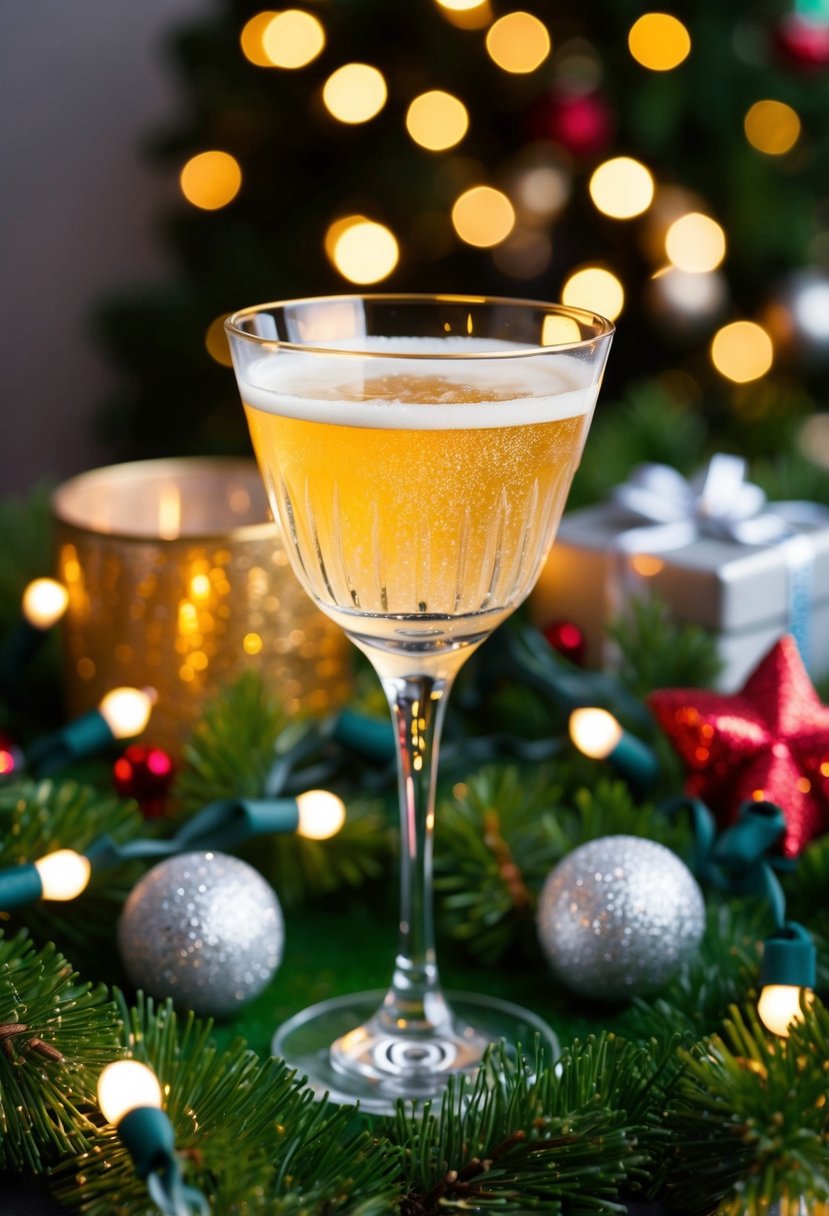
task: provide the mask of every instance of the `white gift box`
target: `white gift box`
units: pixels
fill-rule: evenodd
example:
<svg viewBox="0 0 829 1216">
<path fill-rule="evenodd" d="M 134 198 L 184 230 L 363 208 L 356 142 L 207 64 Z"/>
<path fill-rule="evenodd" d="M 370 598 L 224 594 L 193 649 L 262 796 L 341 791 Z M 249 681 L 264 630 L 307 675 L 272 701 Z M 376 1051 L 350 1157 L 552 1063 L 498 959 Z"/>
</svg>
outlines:
<svg viewBox="0 0 829 1216">
<path fill-rule="evenodd" d="M 626 595 L 651 594 L 663 601 L 676 621 L 696 623 L 715 634 L 723 668 L 717 685 L 724 691 L 737 690 L 763 655 L 785 631 L 807 636 L 804 657 L 813 680 L 829 674 L 829 511 L 824 522 L 800 527 L 797 534 L 765 545 L 747 545 L 734 540 L 699 534 L 688 543 L 664 551 L 648 546 L 638 553 L 619 539 L 632 536 L 630 514 L 612 502 L 566 515 L 530 603 L 531 620 L 540 628 L 557 620 L 572 620 L 585 633 L 587 666 L 603 667 L 608 657 L 606 623 L 622 611 Z M 793 609 L 792 586 L 795 578 L 799 579 L 800 606 Z M 648 531 L 640 523 L 635 536 L 644 539 Z M 800 618 L 795 629 L 793 610 Z"/>
</svg>

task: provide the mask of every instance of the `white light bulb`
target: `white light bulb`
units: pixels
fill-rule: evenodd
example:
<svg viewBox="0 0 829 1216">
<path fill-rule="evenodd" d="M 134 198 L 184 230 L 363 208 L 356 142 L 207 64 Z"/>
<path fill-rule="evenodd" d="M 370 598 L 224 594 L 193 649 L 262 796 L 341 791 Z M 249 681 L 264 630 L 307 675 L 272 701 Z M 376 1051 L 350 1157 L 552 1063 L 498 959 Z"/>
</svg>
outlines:
<svg viewBox="0 0 829 1216">
<path fill-rule="evenodd" d="M 98 708 L 116 739 L 132 738 L 141 734 L 147 725 L 155 699 L 148 690 L 126 687 L 119 687 L 108 692 L 101 701 Z"/>
<path fill-rule="evenodd" d="M 68 592 L 62 584 L 50 578 L 40 578 L 29 583 L 24 592 L 22 600 L 22 611 L 27 621 L 38 629 L 45 630 L 49 629 L 64 615 L 68 602 Z"/>
<path fill-rule="evenodd" d="M 97 1089 L 99 1106 L 106 1120 L 115 1126 L 132 1110 L 149 1107 L 161 1109 L 162 1095 L 159 1081 L 150 1068 L 136 1060 L 118 1060 L 106 1066 L 99 1077 Z"/>
<path fill-rule="evenodd" d="M 770 984 L 762 988 L 758 1003 L 758 1013 L 761 1020 L 768 1030 L 782 1037 L 788 1037 L 791 1024 L 804 1020 L 801 1006 L 801 994 L 806 1004 L 811 1004 L 814 999 L 814 993 L 809 989 L 794 985 Z"/>
<path fill-rule="evenodd" d="M 71 849 L 60 849 L 33 862 L 42 883 L 42 898 L 46 900 L 65 901 L 72 900 L 82 893 L 88 884 L 91 873 L 91 865 L 89 859 Z"/>
<path fill-rule="evenodd" d="M 309 839 L 322 840 L 335 835 L 342 827 L 346 818 L 345 804 L 338 796 L 329 791 L 321 790 L 312 790 L 299 795 L 296 799 L 299 810 L 299 820 L 298 831 L 300 835 Z"/>
<path fill-rule="evenodd" d="M 592 759 L 604 759 L 613 752 L 621 740 L 623 732 L 620 723 L 607 711 L 600 708 L 579 708 L 572 712 L 569 721 L 569 731 L 571 739 L 578 749 Z"/>
</svg>

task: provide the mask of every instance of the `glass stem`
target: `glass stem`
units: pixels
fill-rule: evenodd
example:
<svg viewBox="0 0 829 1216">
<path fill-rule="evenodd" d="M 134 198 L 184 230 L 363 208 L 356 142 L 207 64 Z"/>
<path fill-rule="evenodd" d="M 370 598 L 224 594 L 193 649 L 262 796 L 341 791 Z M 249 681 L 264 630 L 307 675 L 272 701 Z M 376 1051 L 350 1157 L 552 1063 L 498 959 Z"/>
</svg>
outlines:
<svg viewBox="0 0 829 1216">
<path fill-rule="evenodd" d="M 449 1022 L 451 1014 L 440 989 L 435 952 L 433 914 L 432 861 L 436 779 L 439 739 L 452 679 L 424 676 L 384 677 L 382 683 L 392 711 L 397 749 L 401 827 L 401 878 L 399 944 L 391 984 L 379 1015 L 391 1031 L 404 1034 L 426 1033 Z"/>
</svg>

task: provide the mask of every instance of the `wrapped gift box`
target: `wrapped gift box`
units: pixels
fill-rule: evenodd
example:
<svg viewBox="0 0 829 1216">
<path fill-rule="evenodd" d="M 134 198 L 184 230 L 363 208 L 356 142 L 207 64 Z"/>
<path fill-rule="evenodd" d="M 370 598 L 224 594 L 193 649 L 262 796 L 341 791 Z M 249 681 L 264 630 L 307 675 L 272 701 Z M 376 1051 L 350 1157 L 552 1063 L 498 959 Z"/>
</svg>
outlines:
<svg viewBox="0 0 829 1216">
<path fill-rule="evenodd" d="M 676 621 L 695 623 L 715 633 L 723 666 L 718 686 L 725 691 L 735 691 L 779 635 L 792 630 L 789 540 L 760 547 L 703 536 L 673 551 L 624 554 L 617 548 L 620 534 L 631 527 L 630 517 L 612 503 L 566 514 L 529 606 L 534 624 L 542 628 L 554 620 L 573 620 L 586 635 L 588 666 L 599 667 L 607 660 L 606 623 L 621 611 L 624 596 L 653 594 L 665 603 Z M 829 520 L 822 525 L 801 528 L 813 547 L 807 657 L 810 673 L 815 680 L 829 674 Z"/>
</svg>

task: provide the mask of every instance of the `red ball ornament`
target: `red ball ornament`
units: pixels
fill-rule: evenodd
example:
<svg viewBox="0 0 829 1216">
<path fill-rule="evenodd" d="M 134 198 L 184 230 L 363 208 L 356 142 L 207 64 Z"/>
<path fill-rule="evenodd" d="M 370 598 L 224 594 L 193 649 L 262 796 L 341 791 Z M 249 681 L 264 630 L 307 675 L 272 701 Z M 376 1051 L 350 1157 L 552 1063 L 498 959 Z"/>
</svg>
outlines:
<svg viewBox="0 0 829 1216">
<path fill-rule="evenodd" d="M 774 43 L 780 57 L 793 66 L 804 71 L 817 71 L 829 65 L 829 21 L 811 20 L 796 13 L 790 13 L 783 17 L 774 31 Z"/>
<path fill-rule="evenodd" d="M 583 666 L 585 658 L 586 640 L 582 631 L 575 623 L 565 620 L 551 622 L 543 630 L 544 636 L 552 648 L 559 654 L 579 666 Z"/>
<path fill-rule="evenodd" d="M 615 115 L 604 96 L 599 92 L 583 93 L 552 92 L 541 104 L 536 115 L 536 134 L 541 138 L 552 140 L 561 145 L 574 156 L 582 157 L 600 154 L 610 146 L 615 128 Z"/>
<path fill-rule="evenodd" d="M 821 703 L 803 665 L 794 639 L 787 635 L 775 644 L 738 693 L 729 696 L 698 689 L 667 689 L 654 692 L 648 700 L 658 722 L 688 770 L 686 792 L 707 802 L 723 827 L 735 822 L 740 804 L 749 800 L 775 802 L 784 811 L 787 827 L 782 851 L 789 857 L 797 856 L 812 839 L 829 830 L 829 708 Z"/>
<path fill-rule="evenodd" d="M 20 774 L 24 761 L 22 751 L 14 741 L 4 732 L 0 730 L 0 780 L 7 779 Z"/>
<path fill-rule="evenodd" d="M 134 744 L 129 746 L 115 762 L 113 769 L 113 780 L 119 795 L 137 801 L 145 818 L 156 818 L 164 816 L 166 800 L 174 776 L 175 766 L 169 754 L 159 747 Z"/>
</svg>

